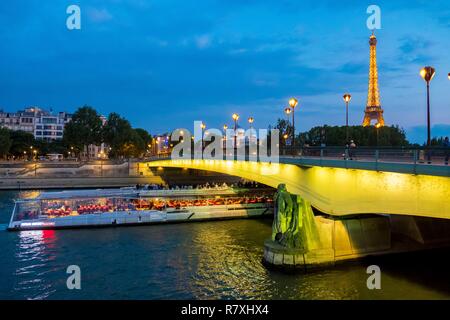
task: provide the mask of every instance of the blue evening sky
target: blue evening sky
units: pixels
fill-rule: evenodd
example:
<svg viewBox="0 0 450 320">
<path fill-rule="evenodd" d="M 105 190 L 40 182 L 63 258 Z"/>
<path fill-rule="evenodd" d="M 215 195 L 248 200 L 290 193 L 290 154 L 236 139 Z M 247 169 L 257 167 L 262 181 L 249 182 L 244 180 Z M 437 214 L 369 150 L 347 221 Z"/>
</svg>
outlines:
<svg viewBox="0 0 450 320">
<path fill-rule="evenodd" d="M 367 1 L 355 0 L 326 1 L 316 0 L 198 0 L 194 1 L 168 0 L 92 0 L 88 1 L 62 0 L 0 1 L 0 110 L 13 111 L 33 105 L 56 111 L 73 111 L 81 105 L 90 104 L 105 115 L 114 111 L 128 118 L 134 127 L 142 127 L 154 134 L 170 131 L 179 127 L 192 128 L 194 120 L 203 120 L 208 127 L 221 128 L 223 124 L 232 125 L 231 114 L 236 111 L 244 121 L 250 116 L 255 117 L 255 127 L 265 128 L 279 117 L 284 117 L 283 110 L 290 96 L 299 97 L 300 107 L 296 113 L 297 129 L 303 131 L 318 124 L 341 125 L 346 120 L 342 94 L 348 91 L 353 95 L 350 107 L 350 124 L 361 124 L 366 100 L 369 53 L 366 7 L 371 4 L 380 5 L 382 12 L 382 29 L 377 32 L 380 94 L 387 124 L 398 124 L 406 129 L 410 140 L 425 141 L 426 108 L 425 84 L 418 74 L 423 65 L 432 65 L 438 70 L 431 89 L 433 135 L 450 135 L 450 81 L 446 78 L 450 68 L 450 0 Z M 66 8 L 73 3 L 81 7 L 82 29 L 69 31 L 66 27 Z"/>
</svg>

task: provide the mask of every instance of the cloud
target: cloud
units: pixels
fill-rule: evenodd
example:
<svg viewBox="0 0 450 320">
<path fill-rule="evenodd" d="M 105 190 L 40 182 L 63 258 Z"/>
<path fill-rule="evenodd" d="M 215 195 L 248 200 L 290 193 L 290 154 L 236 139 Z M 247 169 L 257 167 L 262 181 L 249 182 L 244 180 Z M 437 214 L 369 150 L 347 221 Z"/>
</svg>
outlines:
<svg viewBox="0 0 450 320">
<path fill-rule="evenodd" d="M 115 111 L 123 114 L 135 125 L 154 130 L 167 130 L 169 126 L 182 127 L 191 115 L 213 113 L 208 122 L 217 121 L 219 126 L 231 112 L 242 112 L 255 117 L 259 123 L 273 123 L 277 117 L 283 117 L 283 106 L 291 95 L 301 98 L 299 127 L 327 123 L 341 124 L 342 94 L 347 91 L 352 93 L 352 113 L 359 124 L 365 106 L 369 53 L 365 23 L 365 5 L 356 0 L 329 1 L 305 0 L 260 1 L 256 0 L 202 1 L 195 2 L 176 0 L 157 1 L 149 0 L 78 0 L 87 23 L 81 32 L 68 32 L 65 27 L 65 2 L 38 2 L 18 0 L 10 3 L 0 2 L 0 41 L 10 44 L 1 50 L 0 69 L 1 105 L 12 110 L 31 104 L 53 105 L 56 110 L 72 110 L 85 103 L 92 104 L 103 113 Z M 448 41 L 445 37 L 449 21 L 443 8 L 447 1 L 391 1 L 380 0 L 385 13 L 378 54 L 381 93 L 386 116 L 390 123 L 416 125 L 422 115 L 417 107 L 417 97 L 423 97 L 423 82 L 417 74 L 418 63 L 430 62 L 441 70 L 447 69 Z M 448 100 L 447 79 L 440 85 L 438 76 L 434 82 L 433 111 L 442 115 L 439 122 L 448 123 Z M 430 59 L 431 55 L 442 60 L 441 66 Z M 416 23 L 432 20 L 424 29 Z M 411 22 L 404 17 L 417 17 Z"/>
<path fill-rule="evenodd" d="M 147 40 L 150 44 L 155 45 L 159 47 L 166 47 L 170 44 L 169 43 L 167 40 L 163 40 L 155 37 L 149 36 L 148 35 Z"/>
<path fill-rule="evenodd" d="M 348 74 L 367 74 L 368 72 L 368 63 L 347 63 L 337 69 L 338 72 L 340 72 Z"/>
<path fill-rule="evenodd" d="M 198 49 L 204 49 L 210 46 L 212 41 L 210 36 L 208 35 L 202 35 L 200 36 L 196 36 L 195 39 L 195 43 Z"/>
<path fill-rule="evenodd" d="M 91 22 L 100 23 L 108 21 L 112 19 L 113 17 L 111 13 L 106 9 L 102 8 L 103 9 L 92 8 L 94 7 L 89 7 L 85 10 L 87 11 L 87 15 Z"/>
<path fill-rule="evenodd" d="M 433 59 L 432 55 L 429 52 L 433 51 L 434 42 L 419 36 L 408 36 L 402 38 L 399 40 L 400 44 L 398 48 L 400 52 L 398 60 L 405 63 L 423 63 L 429 61 Z"/>
<path fill-rule="evenodd" d="M 228 51 L 228 54 L 233 55 L 238 55 L 246 53 L 248 50 L 244 48 L 239 48 L 237 49 L 232 49 Z"/>
<path fill-rule="evenodd" d="M 270 74 L 256 73 L 252 78 L 251 83 L 259 87 L 271 87 L 276 86 L 279 84 L 278 75 L 276 74 Z"/>
<path fill-rule="evenodd" d="M 443 14 L 439 17 L 438 18 L 438 23 L 442 26 L 448 28 L 450 28 L 450 11 L 446 12 L 448 13 Z"/>
</svg>

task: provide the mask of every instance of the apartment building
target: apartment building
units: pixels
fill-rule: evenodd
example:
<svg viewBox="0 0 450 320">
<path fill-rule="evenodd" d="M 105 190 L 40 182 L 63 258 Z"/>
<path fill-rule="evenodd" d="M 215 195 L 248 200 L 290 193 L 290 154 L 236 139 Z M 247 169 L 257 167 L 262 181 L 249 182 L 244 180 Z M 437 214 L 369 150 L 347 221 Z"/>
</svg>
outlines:
<svg viewBox="0 0 450 320">
<path fill-rule="evenodd" d="M 36 139 L 48 141 L 63 139 L 64 125 L 71 121 L 71 115 L 65 112 L 61 112 L 54 114 L 50 111 L 46 111 L 37 107 L 30 107 L 23 110 L 12 113 L 0 110 L 0 126 L 16 131 L 19 130 L 33 134 Z"/>
</svg>

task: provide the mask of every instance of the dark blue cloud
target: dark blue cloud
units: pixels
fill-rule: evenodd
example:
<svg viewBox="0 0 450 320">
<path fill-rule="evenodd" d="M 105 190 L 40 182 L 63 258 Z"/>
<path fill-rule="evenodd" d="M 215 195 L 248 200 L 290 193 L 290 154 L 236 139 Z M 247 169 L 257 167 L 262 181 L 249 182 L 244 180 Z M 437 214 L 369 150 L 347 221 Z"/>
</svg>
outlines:
<svg viewBox="0 0 450 320">
<path fill-rule="evenodd" d="M 342 96 L 343 91 L 353 92 L 351 121 L 359 123 L 364 108 L 367 82 L 369 32 L 365 25 L 368 2 L 352 0 L 338 1 L 266 1 L 222 0 L 196 1 L 162 0 L 158 1 L 136 0 L 24 1 L 0 2 L 0 39 L 2 46 L 0 65 L 0 107 L 13 110 L 32 105 L 71 111 L 84 104 L 91 104 L 105 114 L 114 111 L 128 117 L 135 126 L 145 127 L 154 133 L 192 125 L 191 121 L 200 119 L 217 128 L 228 121 L 232 112 L 240 112 L 243 119 L 251 115 L 255 117 L 257 126 L 265 127 L 283 115 L 282 111 L 288 97 L 295 95 L 301 99 L 298 122 L 301 130 L 321 123 L 341 124 Z M 377 34 L 379 41 L 378 56 L 381 94 L 387 122 L 407 127 L 423 123 L 422 104 L 423 84 L 416 71 L 424 64 L 434 64 L 439 71 L 450 68 L 448 57 L 448 1 L 383 1 L 378 2 L 382 10 L 382 29 Z M 437 76 L 433 83 L 433 109 L 441 122 L 448 123 L 448 80 Z M 65 26 L 67 4 L 79 4 L 82 11 L 82 31 L 68 31 Z"/>
</svg>

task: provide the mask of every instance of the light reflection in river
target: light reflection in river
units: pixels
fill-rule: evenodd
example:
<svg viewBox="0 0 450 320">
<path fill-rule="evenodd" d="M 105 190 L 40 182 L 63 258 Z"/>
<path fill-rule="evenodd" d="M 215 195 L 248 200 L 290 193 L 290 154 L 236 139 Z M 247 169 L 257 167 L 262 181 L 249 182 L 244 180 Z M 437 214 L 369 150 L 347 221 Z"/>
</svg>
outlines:
<svg viewBox="0 0 450 320">
<path fill-rule="evenodd" d="M 268 220 L 242 220 L 104 229 L 12 232 L 0 231 L 0 244 L 3 250 L 0 256 L 0 298 L 8 299 L 224 299 L 359 299 L 450 298 L 449 277 L 450 264 L 439 258 L 449 252 L 431 252 L 427 254 L 386 258 L 379 257 L 364 261 L 306 274 L 284 274 L 266 269 L 262 264 L 263 242 L 270 235 L 272 222 Z M 82 290 L 68 290 L 66 286 L 66 268 L 74 264 L 80 266 L 82 274 Z M 382 290 L 368 290 L 366 286 L 368 264 L 378 264 L 382 271 Z M 11 200 L 17 193 L 0 193 L 0 223 L 7 224 L 12 208 Z"/>
<path fill-rule="evenodd" d="M 17 233 L 18 239 L 16 246 L 17 247 L 15 256 L 17 264 L 17 267 L 14 275 L 17 280 L 14 290 L 18 292 L 32 292 L 32 295 L 27 295 L 27 299 L 46 299 L 54 290 L 51 283 L 46 280 L 46 275 L 56 268 L 50 266 L 55 259 L 55 246 L 56 240 L 55 231 L 52 230 L 38 231 L 22 231 Z"/>
</svg>

